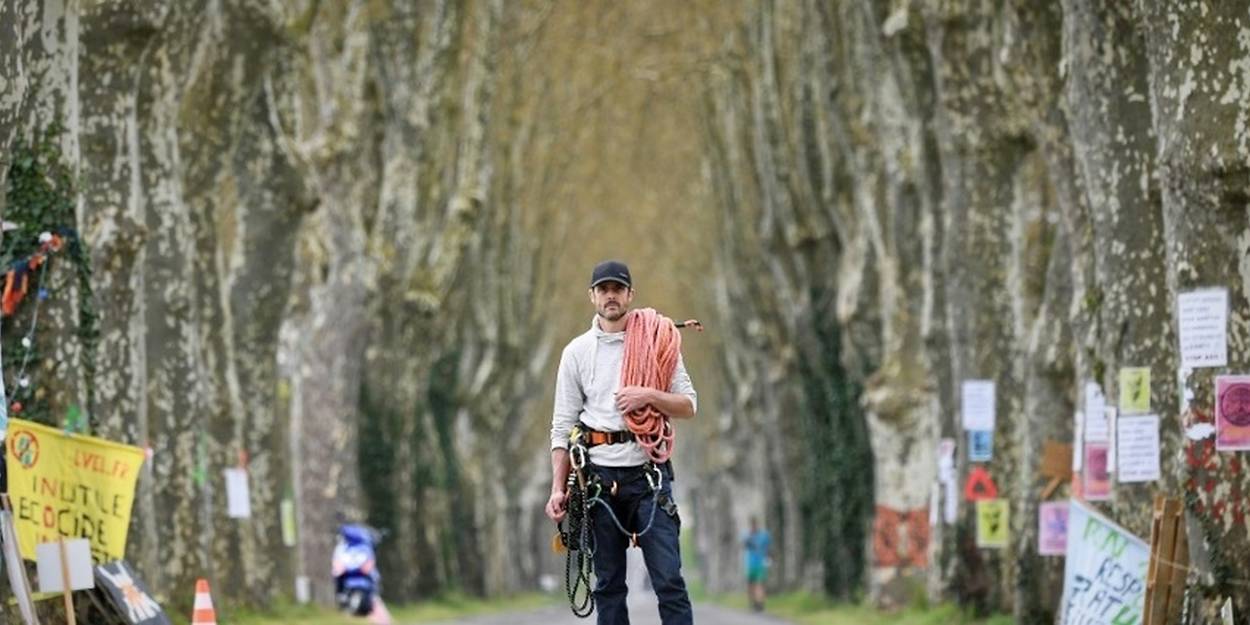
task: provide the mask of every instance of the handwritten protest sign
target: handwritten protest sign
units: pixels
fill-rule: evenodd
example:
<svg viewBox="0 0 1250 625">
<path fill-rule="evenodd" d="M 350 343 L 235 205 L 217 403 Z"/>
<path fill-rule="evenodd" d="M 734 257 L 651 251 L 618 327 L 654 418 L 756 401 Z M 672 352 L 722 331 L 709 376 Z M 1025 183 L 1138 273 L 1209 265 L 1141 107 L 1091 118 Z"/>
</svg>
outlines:
<svg viewBox="0 0 1250 625">
<path fill-rule="evenodd" d="M 1149 545 L 1078 501 L 1072 500 L 1070 504 L 1063 593 L 1061 623 L 1068 625 L 1107 625 L 1141 622 L 1149 557 Z"/>
<path fill-rule="evenodd" d="M 981 430 L 986 431 L 995 429 L 995 383 L 991 380 L 964 380 L 961 387 L 962 411 L 962 422 L 964 430 Z"/>
<path fill-rule="evenodd" d="M 1177 314 L 1182 368 L 1222 367 L 1227 365 L 1228 290 L 1223 288 L 1211 288 L 1177 294 Z"/>
<path fill-rule="evenodd" d="M 1222 451 L 1250 450 L 1250 376 L 1216 376 L 1216 449 Z"/>
<path fill-rule="evenodd" d="M 976 502 L 977 522 L 977 528 L 976 543 L 978 548 L 1006 548 L 1008 544 L 1009 521 L 1008 501 L 1003 499 L 993 499 Z"/>
<path fill-rule="evenodd" d="M 1119 377 L 1119 409 L 1123 414 L 1145 413 L 1150 411 L 1150 404 L 1151 382 L 1150 369 L 1145 367 L 1120 368 Z"/>
<path fill-rule="evenodd" d="M 144 459 L 144 450 L 93 437 L 74 435 L 28 421 L 12 419 L 4 452 L 9 474 L 8 484 L 13 504 L 20 551 L 24 559 L 36 560 L 36 544 L 57 541 L 60 537 L 89 539 L 93 560 L 100 561 L 121 559 L 124 555 L 136 480 Z"/>
</svg>

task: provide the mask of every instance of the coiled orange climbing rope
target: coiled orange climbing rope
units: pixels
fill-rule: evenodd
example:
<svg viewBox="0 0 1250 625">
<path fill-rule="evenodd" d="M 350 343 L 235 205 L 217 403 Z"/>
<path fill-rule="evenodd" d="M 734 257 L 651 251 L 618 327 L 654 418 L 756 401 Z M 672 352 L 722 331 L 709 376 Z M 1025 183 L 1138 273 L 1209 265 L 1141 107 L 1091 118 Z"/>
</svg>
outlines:
<svg viewBox="0 0 1250 625">
<path fill-rule="evenodd" d="M 649 307 L 630 312 L 626 323 L 621 386 L 641 386 L 668 392 L 681 354 L 681 337 L 678 327 L 693 326 L 703 330 L 698 321 L 691 320 L 678 324 Z M 662 464 L 668 460 L 674 450 L 675 434 L 668 417 L 650 405 L 624 415 L 626 424 L 653 463 Z"/>
</svg>

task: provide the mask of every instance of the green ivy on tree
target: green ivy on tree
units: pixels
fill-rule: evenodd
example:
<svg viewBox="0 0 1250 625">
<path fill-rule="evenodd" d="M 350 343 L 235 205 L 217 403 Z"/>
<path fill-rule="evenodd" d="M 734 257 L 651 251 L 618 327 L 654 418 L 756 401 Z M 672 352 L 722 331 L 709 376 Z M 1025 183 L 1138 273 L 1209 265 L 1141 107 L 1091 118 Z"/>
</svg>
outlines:
<svg viewBox="0 0 1250 625">
<path fill-rule="evenodd" d="M 31 327 L 35 301 L 41 288 L 46 289 L 52 298 L 67 290 L 68 282 L 75 281 L 78 292 L 78 326 L 76 335 L 80 343 L 79 357 L 86 393 L 88 420 L 94 403 L 97 347 L 99 332 L 92 287 L 92 271 L 89 254 L 77 235 L 65 236 L 65 246 L 49 260 L 54 264 L 67 259 L 75 269 L 71 275 L 50 270 L 46 275 L 36 270 L 29 278 L 27 298 L 13 317 L 3 320 L 3 365 L 9 402 L 17 401 L 22 403 L 20 417 L 50 424 L 58 423 L 46 394 L 40 392 L 37 373 L 49 370 L 41 361 L 40 345 L 50 344 L 36 335 L 27 347 L 22 341 Z M 59 140 L 64 128 L 55 123 L 29 141 L 21 141 L 15 147 L 9 168 L 3 219 L 17 226 L 4 234 L 0 260 L 5 274 L 13 263 L 29 257 L 40 248 L 39 235 L 44 232 L 60 233 L 74 229 L 76 222 L 76 186 L 73 174 L 60 149 Z M 29 387 L 20 387 L 14 377 L 25 359 L 29 359 L 25 371 L 32 381 Z M 40 284 L 41 277 L 49 284 Z"/>
</svg>

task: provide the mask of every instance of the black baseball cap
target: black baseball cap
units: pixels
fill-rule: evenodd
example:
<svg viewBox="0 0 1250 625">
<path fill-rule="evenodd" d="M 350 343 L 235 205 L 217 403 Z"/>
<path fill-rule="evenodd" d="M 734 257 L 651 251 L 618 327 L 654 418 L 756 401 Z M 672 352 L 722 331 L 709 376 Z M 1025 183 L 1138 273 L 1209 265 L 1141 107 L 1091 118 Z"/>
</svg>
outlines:
<svg viewBox="0 0 1250 625">
<path fill-rule="evenodd" d="M 628 288 L 632 288 L 632 282 L 629 268 L 623 262 L 612 260 L 607 260 L 596 265 L 592 273 L 590 289 L 604 282 L 611 281 L 619 282 Z"/>
</svg>

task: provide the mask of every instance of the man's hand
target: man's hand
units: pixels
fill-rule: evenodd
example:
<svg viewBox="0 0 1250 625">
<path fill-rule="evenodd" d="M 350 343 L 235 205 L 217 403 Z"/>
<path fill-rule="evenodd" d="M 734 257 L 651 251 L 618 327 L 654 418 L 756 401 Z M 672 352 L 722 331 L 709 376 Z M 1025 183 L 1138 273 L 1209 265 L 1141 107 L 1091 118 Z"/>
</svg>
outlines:
<svg viewBox="0 0 1250 625">
<path fill-rule="evenodd" d="M 563 489 L 553 490 L 545 508 L 545 513 L 553 522 L 558 523 L 565 517 L 566 513 L 565 505 L 568 497 L 567 492 Z"/>
<path fill-rule="evenodd" d="M 638 386 L 628 386 L 620 389 L 616 394 L 616 405 L 622 414 L 628 414 L 641 409 L 650 404 L 654 404 L 654 390 L 646 387 Z"/>
</svg>

